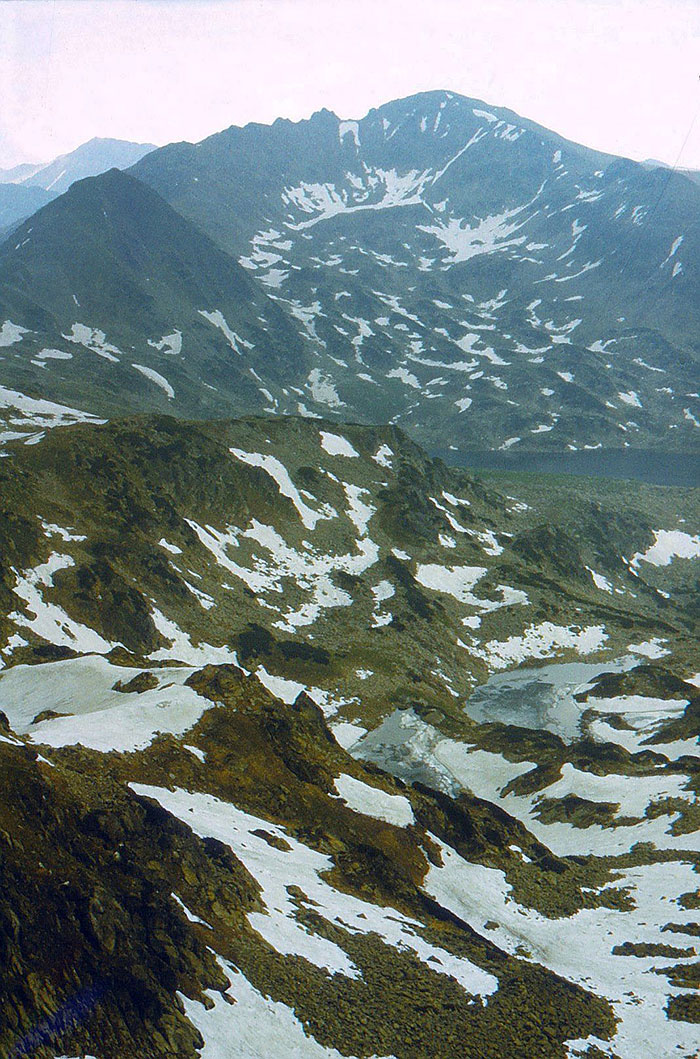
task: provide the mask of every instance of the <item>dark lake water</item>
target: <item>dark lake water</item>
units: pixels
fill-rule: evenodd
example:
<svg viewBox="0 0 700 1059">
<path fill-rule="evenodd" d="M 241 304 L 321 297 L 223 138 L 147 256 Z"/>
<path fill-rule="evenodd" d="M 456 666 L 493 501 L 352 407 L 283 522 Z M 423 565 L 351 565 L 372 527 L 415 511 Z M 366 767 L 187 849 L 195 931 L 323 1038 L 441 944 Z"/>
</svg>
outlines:
<svg viewBox="0 0 700 1059">
<path fill-rule="evenodd" d="M 449 464 L 471 469 L 518 471 L 638 480 L 651 484 L 682 487 L 700 487 L 700 458 L 683 453 L 672 452 L 666 453 L 625 450 L 601 450 L 558 453 L 530 453 L 513 451 L 497 452 L 489 450 L 457 453 L 449 450 L 441 450 L 433 453 Z"/>
</svg>

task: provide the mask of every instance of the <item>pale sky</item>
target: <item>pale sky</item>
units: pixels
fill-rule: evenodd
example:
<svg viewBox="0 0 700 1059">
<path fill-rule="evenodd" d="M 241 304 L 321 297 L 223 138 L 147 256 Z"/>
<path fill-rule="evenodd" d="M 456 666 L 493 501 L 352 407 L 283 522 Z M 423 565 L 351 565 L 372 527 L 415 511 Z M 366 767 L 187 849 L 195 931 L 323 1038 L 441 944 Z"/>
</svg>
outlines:
<svg viewBox="0 0 700 1059">
<path fill-rule="evenodd" d="M 700 169 L 700 101 L 700 2 L 696 0 L 0 0 L 0 168 L 24 161 L 47 161 L 97 135 L 161 144 L 184 139 L 195 141 L 230 125 L 285 117 L 298 120 L 325 106 L 344 118 L 360 118 L 373 106 L 423 89 L 444 88 L 512 109 L 580 143 L 638 159 L 651 158 Z"/>
</svg>

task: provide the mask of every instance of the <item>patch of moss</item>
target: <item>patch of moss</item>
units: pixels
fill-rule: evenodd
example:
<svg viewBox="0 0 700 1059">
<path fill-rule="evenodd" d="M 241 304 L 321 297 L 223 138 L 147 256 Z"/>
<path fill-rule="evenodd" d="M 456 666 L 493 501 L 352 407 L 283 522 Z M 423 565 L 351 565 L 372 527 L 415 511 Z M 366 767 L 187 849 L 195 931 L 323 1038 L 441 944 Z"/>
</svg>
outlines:
<svg viewBox="0 0 700 1059">
<path fill-rule="evenodd" d="M 156 688 L 159 684 L 157 677 L 151 672 L 144 671 L 136 675 L 128 681 L 117 680 L 112 690 L 124 693 L 135 693 L 140 694 Z"/>
<path fill-rule="evenodd" d="M 669 997 L 666 1009 L 667 1017 L 672 1020 L 700 1024 L 700 995 L 696 993 L 683 993 Z"/>
<path fill-rule="evenodd" d="M 659 943 L 646 943 L 640 942 L 636 943 L 628 941 L 614 946 L 612 950 L 613 955 L 629 956 L 642 958 L 647 957 L 682 958 L 696 955 L 693 947 L 682 949 L 671 945 Z"/>
<path fill-rule="evenodd" d="M 567 823 L 574 827 L 584 829 L 591 826 L 611 827 L 621 822 L 615 817 L 620 807 L 617 803 L 596 802 L 571 794 L 561 798 L 541 798 L 532 813 L 544 823 L 563 822 Z"/>
</svg>

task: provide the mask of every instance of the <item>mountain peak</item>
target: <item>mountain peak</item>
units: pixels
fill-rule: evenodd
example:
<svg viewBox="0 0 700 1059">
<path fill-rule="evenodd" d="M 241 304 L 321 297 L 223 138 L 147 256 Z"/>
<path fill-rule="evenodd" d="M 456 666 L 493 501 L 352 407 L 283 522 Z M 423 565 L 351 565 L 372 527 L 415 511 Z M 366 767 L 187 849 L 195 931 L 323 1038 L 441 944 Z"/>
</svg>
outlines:
<svg viewBox="0 0 700 1059">
<path fill-rule="evenodd" d="M 123 169 L 128 168 L 154 149 L 154 145 L 138 143 L 112 138 L 94 137 L 73 150 L 59 156 L 47 164 L 26 169 L 13 177 L 15 181 L 24 185 L 43 189 L 54 198 L 63 193 L 74 181 L 87 177 L 97 175 L 112 167 Z"/>
</svg>

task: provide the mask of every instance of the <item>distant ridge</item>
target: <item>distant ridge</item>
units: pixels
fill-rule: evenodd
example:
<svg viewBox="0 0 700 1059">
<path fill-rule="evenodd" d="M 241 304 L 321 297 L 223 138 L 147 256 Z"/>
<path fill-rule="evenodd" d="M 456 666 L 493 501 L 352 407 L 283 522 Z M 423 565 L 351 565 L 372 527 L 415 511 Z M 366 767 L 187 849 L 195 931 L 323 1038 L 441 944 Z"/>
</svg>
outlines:
<svg viewBox="0 0 700 1059">
<path fill-rule="evenodd" d="M 151 144 L 140 144 L 122 140 L 106 138 L 94 138 L 72 151 L 60 156 L 48 163 L 24 164 L 0 171 L 0 230 L 28 216 L 42 205 L 64 193 L 77 180 L 97 175 L 112 168 L 127 169 L 155 147 Z"/>
</svg>

